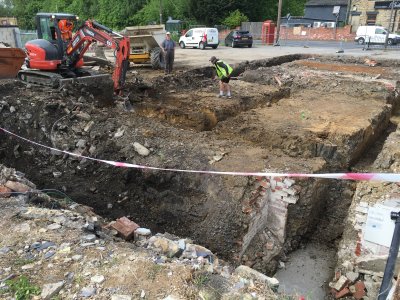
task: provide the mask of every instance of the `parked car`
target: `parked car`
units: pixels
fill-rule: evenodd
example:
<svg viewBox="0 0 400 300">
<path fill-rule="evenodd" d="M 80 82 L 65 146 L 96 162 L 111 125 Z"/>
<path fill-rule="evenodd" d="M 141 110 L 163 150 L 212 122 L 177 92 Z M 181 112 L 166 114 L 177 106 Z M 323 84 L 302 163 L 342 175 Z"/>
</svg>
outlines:
<svg viewBox="0 0 400 300">
<path fill-rule="evenodd" d="M 187 47 L 199 48 L 203 50 L 207 47 L 211 47 L 215 50 L 219 44 L 218 34 L 218 30 L 215 28 L 193 28 L 189 30 L 184 34 L 180 37 L 179 42 L 180 47 L 183 49 Z"/>
<path fill-rule="evenodd" d="M 226 36 L 225 41 L 225 46 L 230 46 L 233 48 L 237 46 L 246 46 L 250 48 L 252 47 L 253 43 L 253 38 L 249 31 L 233 30 Z"/>
<path fill-rule="evenodd" d="M 355 42 L 356 42 L 361 45 L 365 43 L 365 42 L 369 43 L 378 44 L 384 44 L 386 39 L 387 31 L 387 29 L 381 26 L 359 26 L 356 33 Z M 400 35 L 394 34 L 389 33 L 388 38 L 387 44 L 390 45 L 394 45 L 398 43 L 400 43 Z"/>
</svg>

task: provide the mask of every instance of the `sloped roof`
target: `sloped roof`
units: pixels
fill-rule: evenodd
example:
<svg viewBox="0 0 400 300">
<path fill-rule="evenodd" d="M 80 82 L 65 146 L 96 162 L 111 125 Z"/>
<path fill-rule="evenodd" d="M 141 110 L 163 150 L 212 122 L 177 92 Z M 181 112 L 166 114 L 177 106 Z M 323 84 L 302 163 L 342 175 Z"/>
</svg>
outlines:
<svg viewBox="0 0 400 300">
<path fill-rule="evenodd" d="M 341 6 L 346 5 L 348 4 L 348 0 L 310 0 L 308 1 L 307 1 L 305 6 Z"/>
</svg>

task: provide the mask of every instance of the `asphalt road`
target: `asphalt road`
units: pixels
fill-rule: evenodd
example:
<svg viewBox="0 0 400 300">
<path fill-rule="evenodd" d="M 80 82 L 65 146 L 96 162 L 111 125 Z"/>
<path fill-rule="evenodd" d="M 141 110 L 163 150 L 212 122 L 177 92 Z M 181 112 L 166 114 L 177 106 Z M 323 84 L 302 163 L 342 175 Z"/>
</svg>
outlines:
<svg viewBox="0 0 400 300">
<path fill-rule="evenodd" d="M 212 56 L 222 59 L 228 63 L 233 64 L 239 63 L 248 60 L 248 61 L 269 58 L 284 55 L 300 53 L 304 54 L 327 55 L 353 56 L 358 57 L 365 57 L 372 58 L 377 60 L 382 59 L 400 59 L 400 47 L 392 48 L 385 50 L 380 46 L 369 50 L 364 50 L 362 45 L 358 45 L 353 42 L 344 43 L 324 41 L 282 41 L 280 46 L 256 44 L 251 48 L 244 47 L 242 48 L 233 48 L 220 45 L 217 49 L 207 48 L 204 50 L 188 48 L 183 49 L 177 48 L 175 55 L 175 67 L 177 70 L 189 67 L 199 67 L 209 65 L 209 58 Z M 338 53 L 339 50 L 343 50 L 343 53 Z"/>
</svg>

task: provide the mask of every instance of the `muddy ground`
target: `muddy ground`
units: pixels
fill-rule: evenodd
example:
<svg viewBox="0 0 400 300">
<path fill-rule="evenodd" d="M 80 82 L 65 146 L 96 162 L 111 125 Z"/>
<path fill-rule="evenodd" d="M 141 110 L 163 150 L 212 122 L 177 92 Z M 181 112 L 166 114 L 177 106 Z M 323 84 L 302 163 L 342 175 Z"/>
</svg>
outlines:
<svg viewBox="0 0 400 300">
<path fill-rule="evenodd" d="M 219 99 L 217 83 L 210 79 L 212 70 L 208 67 L 185 69 L 168 76 L 161 75 L 159 71 L 136 68 L 130 70 L 124 95 L 108 105 L 110 99 L 92 88 L 75 83 L 58 90 L 24 84 L 10 80 L 1 82 L 1 127 L 34 141 L 59 149 L 95 158 L 165 168 L 226 171 L 323 172 L 338 172 L 350 170 L 369 153 L 369 149 L 392 129 L 390 119 L 399 100 L 397 79 L 400 73 L 397 62 L 381 60 L 379 65 L 372 67 L 362 59 L 312 56 L 308 55 L 291 55 L 277 58 L 241 63 L 235 67 L 240 79 L 232 81 L 233 99 Z M 288 207 L 288 217 L 285 242 L 268 254 L 253 245 L 245 259 L 242 254 L 242 243 L 252 217 L 257 214 L 257 206 L 245 207 L 253 201 L 258 182 L 254 177 L 210 175 L 128 168 L 120 168 L 42 148 L 2 133 L 0 148 L 1 162 L 25 173 L 42 189 L 56 189 L 62 191 L 75 201 L 93 207 L 97 213 L 109 220 L 126 216 L 155 232 L 167 232 L 191 238 L 232 263 L 244 263 L 270 275 L 275 272 L 280 260 L 310 238 L 334 247 L 343 229 L 343 222 L 354 191 L 353 183 L 321 180 L 303 180 L 298 183 L 301 190 L 299 202 Z M 147 148 L 150 154 L 144 157 L 134 150 L 135 142 Z"/>
</svg>

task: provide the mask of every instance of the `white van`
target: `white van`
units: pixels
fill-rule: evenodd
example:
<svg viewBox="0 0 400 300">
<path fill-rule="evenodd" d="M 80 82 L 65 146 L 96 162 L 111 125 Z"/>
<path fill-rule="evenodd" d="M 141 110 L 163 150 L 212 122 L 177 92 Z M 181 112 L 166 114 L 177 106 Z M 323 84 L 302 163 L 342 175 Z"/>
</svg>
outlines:
<svg viewBox="0 0 400 300">
<path fill-rule="evenodd" d="M 386 37 L 387 33 L 387 29 L 381 26 L 359 26 L 356 33 L 355 41 L 359 44 L 361 45 L 365 43 L 384 44 L 385 42 Z M 400 35 L 394 34 L 389 34 L 387 44 L 390 45 L 394 45 L 398 43 L 400 43 Z"/>
<path fill-rule="evenodd" d="M 188 30 L 185 35 L 181 36 L 179 40 L 179 44 L 182 49 L 188 47 L 199 48 L 203 50 L 207 47 L 211 47 L 215 49 L 219 46 L 218 30 L 215 28 L 193 28 Z"/>
</svg>

